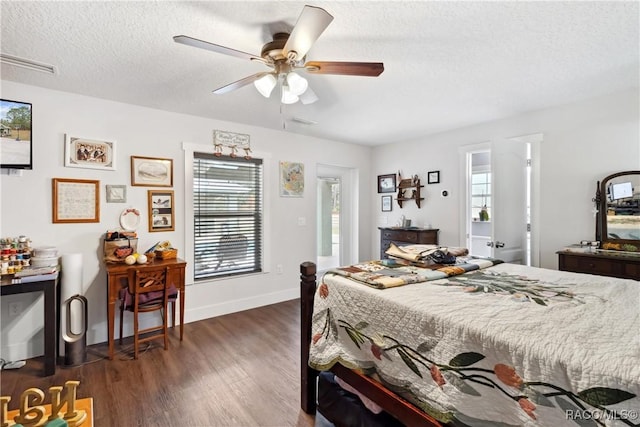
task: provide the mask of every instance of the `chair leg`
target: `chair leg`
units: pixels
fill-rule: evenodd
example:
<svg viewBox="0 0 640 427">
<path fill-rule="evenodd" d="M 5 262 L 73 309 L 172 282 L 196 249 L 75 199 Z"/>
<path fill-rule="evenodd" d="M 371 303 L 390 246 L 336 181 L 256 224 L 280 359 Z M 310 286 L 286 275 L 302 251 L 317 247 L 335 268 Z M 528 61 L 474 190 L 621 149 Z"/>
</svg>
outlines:
<svg viewBox="0 0 640 427">
<path fill-rule="evenodd" d="M 138 334 L 139 328 L 139 319 L 138 304 L 136 300 L 134 307 L 134 359 L 138 359 L 139 347 L 139 338 Z"/>
<path fill-rule="evenodd" d="M 164 348 L 166 350 L 168 350 L 168 305 L 165 305 L 165 309 L 163 311 L 163 328 Z"/>
<path fill-rule="evenodd" d="M 175 328 L 176 320 L 176 302 L 175 300 L 171 302 L 172 320 L 172 328 Z"/>
<path fill-rule="evenodd" d="M 123 343 L 123 319 L 125 307 L 124 301 L 122 301 L 120 307 L 120 323 L 119 328 L 120 326 L 119 344 L 122 345 Z"/>
</svg>

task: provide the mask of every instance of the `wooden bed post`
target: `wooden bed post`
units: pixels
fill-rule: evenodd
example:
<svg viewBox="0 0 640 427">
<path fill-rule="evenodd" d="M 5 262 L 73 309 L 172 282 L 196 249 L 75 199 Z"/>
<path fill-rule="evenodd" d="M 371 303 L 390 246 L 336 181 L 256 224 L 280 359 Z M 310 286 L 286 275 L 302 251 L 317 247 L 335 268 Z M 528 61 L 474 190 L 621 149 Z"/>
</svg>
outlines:
<svg viewBox="0 0 640 427">
<path fill-rule="evenodd" d="M 300 289 L 301 343 L 301 406 L 304 411 L 309 414 L 314 414 L 316 411 L 316 380 L 319 372 L 308 366 L 309 354 L 311 339 L 312 320 L 314 299 L 316 288 L 316 265 L 312 262 L 303 262 L 300 266 Z"/>
</svg>

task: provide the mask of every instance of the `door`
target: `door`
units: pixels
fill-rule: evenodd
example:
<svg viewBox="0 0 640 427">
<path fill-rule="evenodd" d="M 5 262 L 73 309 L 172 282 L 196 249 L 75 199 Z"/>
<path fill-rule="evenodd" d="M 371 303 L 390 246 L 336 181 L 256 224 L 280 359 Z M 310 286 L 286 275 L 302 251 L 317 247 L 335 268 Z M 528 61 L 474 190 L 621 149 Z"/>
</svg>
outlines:
<svg viewBox="0 0 640 427">
<path fill-rule="evenodd" d="M 491 222 L 492 226 L 491 241 L 487 243 L 493 248 L 492 256 L 506 262 L 526 264 L 527 236 L 527 145 L 522 141 L 510 139 L 491 142 L 492 187 L 493 205 Z"/>
</svg>

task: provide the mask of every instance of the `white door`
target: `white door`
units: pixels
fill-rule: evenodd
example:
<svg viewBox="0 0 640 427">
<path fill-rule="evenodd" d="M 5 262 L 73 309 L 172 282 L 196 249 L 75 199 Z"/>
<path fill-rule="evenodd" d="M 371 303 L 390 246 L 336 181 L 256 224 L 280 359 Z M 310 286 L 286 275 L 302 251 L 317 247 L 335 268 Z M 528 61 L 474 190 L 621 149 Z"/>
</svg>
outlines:
<svg viewBox="0 0 640 427">
<path fill-rule="evenodd" d="M 491 146 L 492 191 L 493 205 L 491 222 L 492 226 L 491 240 L 488 244 L 492 246 L 492 256 L 507 262 L 524 264 L 526 259 L 527 239 L 527 148 L 526 143 L 512 139 L 492 141 Z"/>
</svg>

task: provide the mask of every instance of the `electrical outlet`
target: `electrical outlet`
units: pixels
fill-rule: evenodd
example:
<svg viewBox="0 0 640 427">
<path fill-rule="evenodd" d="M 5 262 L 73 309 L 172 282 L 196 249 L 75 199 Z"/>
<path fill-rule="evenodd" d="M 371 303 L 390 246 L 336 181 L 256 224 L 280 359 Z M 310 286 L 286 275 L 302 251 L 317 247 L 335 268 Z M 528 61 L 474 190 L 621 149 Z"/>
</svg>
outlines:
<svg viewBox="0 0 640 427">
<path fill-rule="evenodd" d="M 283 274 L 283 266 L 282 264 L 278 264 L 277 266 L 276 264 L 276 274 Z"/>
<path fill-rule="evenodd" d="M 9 303 L 9 316 L 12 317 L 18 316 L 23 311 L 22 306 L 22 302 L 11 302 L 13 303 Z"/>
</svg>

